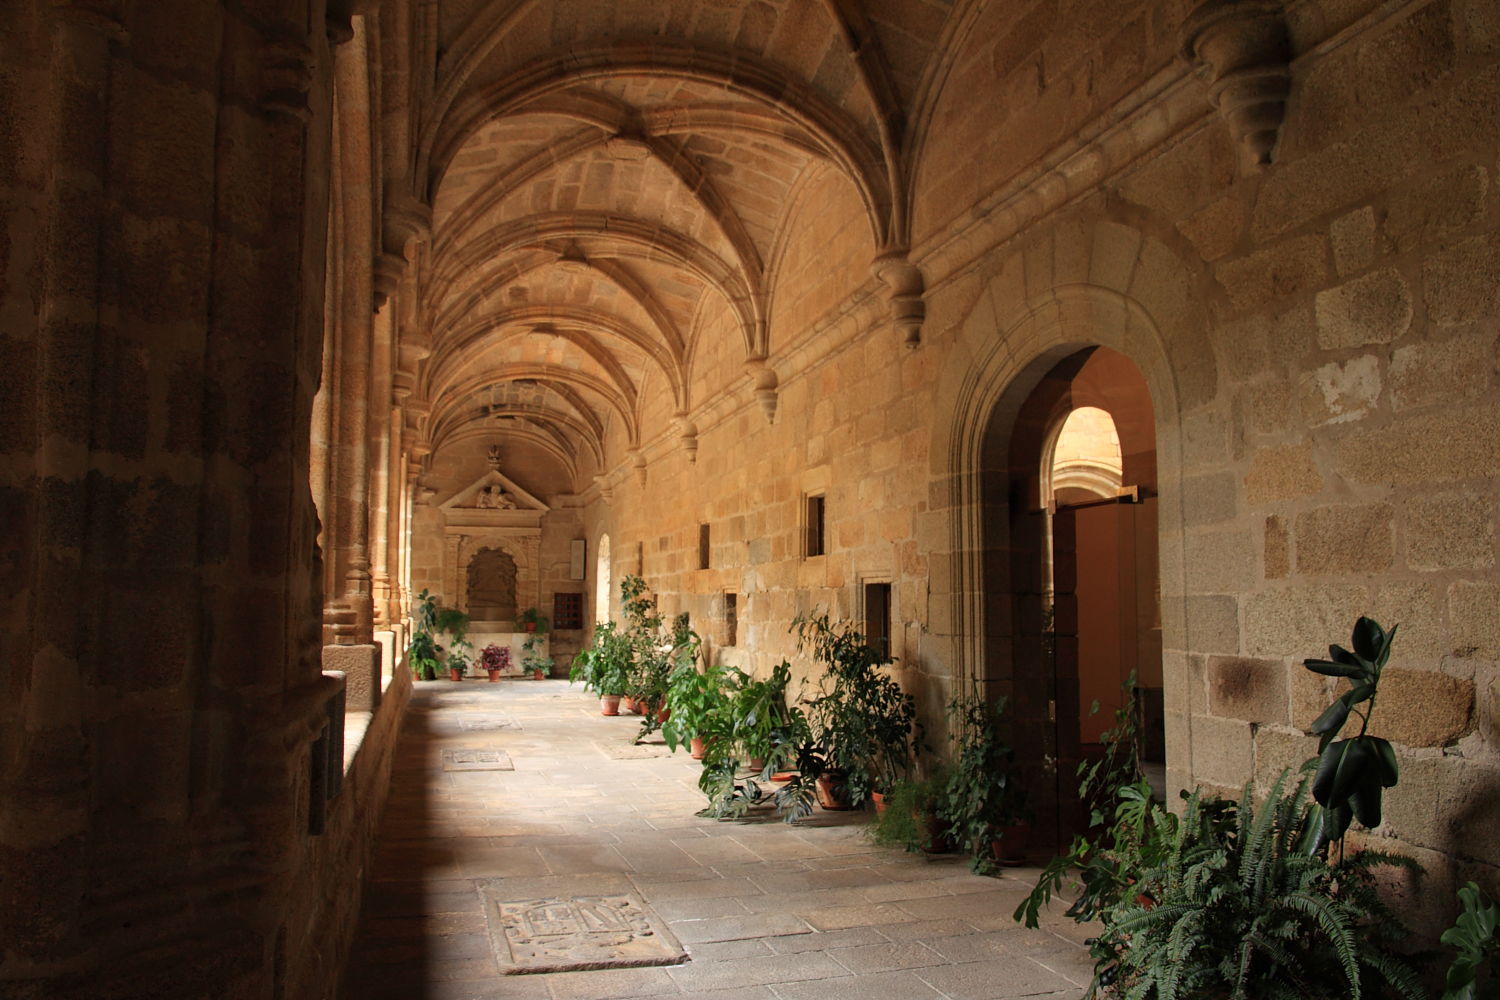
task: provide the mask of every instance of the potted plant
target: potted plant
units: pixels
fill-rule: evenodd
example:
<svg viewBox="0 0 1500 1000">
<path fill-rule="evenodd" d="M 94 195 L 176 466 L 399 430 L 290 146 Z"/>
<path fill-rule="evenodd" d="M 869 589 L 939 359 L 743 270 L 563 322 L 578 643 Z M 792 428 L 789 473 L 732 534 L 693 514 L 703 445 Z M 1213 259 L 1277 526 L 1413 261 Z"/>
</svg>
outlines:
<svg viewBox="0 0 1500 1000">
<path fill-rule="evenodd" d="M 993 863 L 1011 865 L 1023 862 L 1030 819 L 1025 807 L 1026 793 L 1014 773 L 1014 751 L 1001 739 L 999 727 L 1007 699 L 998 697 L 992 708 L 981 696 L 958 696 L 947 707 L 953 751 L 946 784 L 942 791 L 939 813 L 948 821 L 957 844 L 973 853 L 972 867 L 979 872 L 987 871 Z"/>
<path fill-rule="evenodd" d="M 886 797 L 887 807 L 878 812 L 870 834 L 872 842 L 885 846 L 899 846 L 908 851 L 921 851 L 929 853 L 947 853 L 953 847 L 948 825 L 938 812 L 948 781 L 946 765 L 936 764 L 924 778 L 905 777 L 897 780 Z"/>
<path fill-rule="evenodd" d="M 517 621 L 525 632 L 532 633 L 538 632 L 545 633 L 549 625 L 549 619 L 545 616 L 535 607 L 530 607 L 521 612 L 517 617 Z"/>
<path fill-rule="evenodd" d="M 804 778 L 815 769 L 821 804 L 826 808 L 842 808 L 844 793 L 850 806 L 859 806 L 876 791 L 886 792 L 900 779 L 910 775 L 923 737 L 912 696 L 903 692 L 897 682 L 877 669 L 894 661 L 866 641 L 864 635 L 847 622 L 832 623 L 827 615 L 798 618 L 792 625 L 798 636 L 799 648 L 809 648 L 825 669 L 815 697 L 805 699 L 815 753 L 810 753 L 803 763 Z"/>
<path fill-rule="evenodd" d="M 671 712 L 662 726 L 662 734 L 667 744 L 674 752 L 681 745 L 688 745 L 695 760 L 704 757 L 702 734 L 712 728 L 717 717 L 726 710 L 729 702 L 725 692 L 725 670 L 722 666 L 704 664 L 701 669 L 695 659 L 680 657 L 668 678 L 666 700 Z"/>
<path fill-rule="evenodd" d="M 538 650 L 540 640 L 533 634 L 523 642 L 522 667 L 523 671 L 529 673 L 537 680 L 543 679 L 552 669 L 554 662 L 552 658 L 542 654 Z"/>
<path fill-rule="evenodd" d="M 569 674 L 569 681 L 582 681 L 585 687 L 600 696 L 602 715 L 618 715 L 620 696 L 627 682 L 632 653 L 628 639 L 619 633 L 616 623 L 607 622 L 595 627 L 592 645 L 581 651 L 574 657 Z"/>
<path fill-rule="evenodd" d="M 704 768 L 698 784 L 711 803 L 701 814 L 727 819 L 742 816 L 752 806 L 771 801 L 786 819 L 794 820 L 810 811 L 813 764 L 806 764 L 810 777 L 804 783 L 795 779 L 773 794 L 766 789 L 775 772 L 800 763 L 811 754 L 810 730 L 805 712 L 786 703 L 786 690 L 790 681 L 790 665 L 784 662 L 776 666 L 769 677 L 755 680 L 734 667 L 724 668 L 725 704 L 721 711 L 710 714 L 697 731 L 704 740 Z"/>
<path fill-rule="evenodd" d="M 489 682 L 493 683 L 498 682 L 501 672 L 511 668 L 511 654 L 509 648 L 496 645 L 492 643 L 486 646 L 481 650 L 480 659 L 481 666 L 487 671 Z"/>
</svg>

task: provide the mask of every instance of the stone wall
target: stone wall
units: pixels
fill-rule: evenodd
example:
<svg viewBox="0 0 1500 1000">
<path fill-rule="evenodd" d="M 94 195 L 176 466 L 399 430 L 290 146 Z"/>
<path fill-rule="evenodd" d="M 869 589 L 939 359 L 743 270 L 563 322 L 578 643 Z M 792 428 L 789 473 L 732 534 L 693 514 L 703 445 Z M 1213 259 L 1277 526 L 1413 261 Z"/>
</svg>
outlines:
<svg viewBox="0 0 1500 1000">
<path fill-rule="evenodd" d="M 1377 838 L 1424 861 L 1444 888 L 1454 874 L 1495 880 L 1500 769 L 1496 732 L 1495 491 L 1500 455 L 1490 402 L 1496 373 L 1497 169 L 1500 87 L 1493 4 L 1454 1 L 1394 7 L 1290 6 L 1292 99 L 1271 165 L 1257 167 L 1195 79 L 1160 42 L 1179 26 L 1169 7 L 1142 10 L 1060 59 L 1071 36 L 1038 5 L 1028 18 L 998 4 L 986 16 L 1019 21 L 1008 30 L 974 30 L 933 113 L 918 168 L 916 254 L 928 286 L 921 348 L 905 351 L 857 263 L 869 249 L 849 210 L 794 214 L 774 294 L 775 419 L 769 422 L 750 380 L 712 348 L 695 374 L 697 463 L 665 432 L 647 441 L 645 477 L 620 464 L 609 503 L 589 507 L 590 536 L 608 531 L 619 562 L 640 566 L 665 608 L 689 610 L 700 633 L 720 634 L 724 592 L 738 594 L 739 648 L 718 655 L 760 669 L 797 653 L 786 626 L 797 613 L 820 608 L 858 619 L 862 582 L 892 581 L 898 673 L 933 717 L 952 685 L 986 674 L 1005 614 L 979 572 L 1006 498 L 984 493 L 984 432 L 1008 433 L 1010 416 L 1044 369 L 1080 347 L 1102 343 L 1132 358 L 1149 383 L 1157 424 L 1162 604 L 1170 776 L 1175 786 L 1265 784 L 1316 748 L 1305 729 L 1333 692 L 1299 664 L 1346 637 L 1360 613 L 1402 628 L 1373 729 L 1395 740 L 1405 772 Z M 1037 88 L 1059 131 L 1039 134 L 990 115 Z M 809 493 L 826 496 L 828 555 L 802 557 L 802 504 Z M 698 569 L 699 524 L 712 532 L 711 567 Z"/>
</svg>

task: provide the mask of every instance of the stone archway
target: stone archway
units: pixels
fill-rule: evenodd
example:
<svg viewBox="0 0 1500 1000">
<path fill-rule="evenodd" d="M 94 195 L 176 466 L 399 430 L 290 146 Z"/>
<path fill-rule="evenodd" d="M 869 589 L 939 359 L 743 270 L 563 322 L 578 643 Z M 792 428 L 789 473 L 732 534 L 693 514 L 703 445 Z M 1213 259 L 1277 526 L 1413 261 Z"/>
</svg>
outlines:
<svg viewBox="0 0 1500 1000">
<path fill-rule="evenodd" d="M 1184 276 L 1188 267 L 1147 236 L 1114 222 L 1067 222 L 1002 259 L 961 324 L 938 394 L 952 403 L 951 421 L 935 430 L 932 474 L 947 484 L 950 584 L 932 592 L 933 619 L 943 631 L 928 643 L 948 656 L 951 684 L 1013 697 L 1016 746 L 1039 746 L 1049 707 L 1047 694 L 1014 689 L 1018 659 L 1040 653 L 1040 627 L 1018 649 L 1019 623 L 1040 620 L 1043 596 L 1040 580 L 1044 546 L 1018 551 L 1009 535 L 992 545 L 986 525 L 1011 523 L 1012 509 L 1041 510 L 1041 496 L 1007 493 L 1011 437 L 1034 390 L 1063 362 L 1091 348 L 1106 347 L 1130 360 L 1143 380 L 1155 413 L 1155 478 L 1160 494 L 1157 509 L 1166 729 L 1168 791 L 1192 784 L 1191 723 L 1186 703 L 1187 677 L 1181 455 L 1183 406 L 1213 398 L 1217 370 L 1200 334 L 1207 321 Z M 1028 780 L 1043 783 L 1047 762 L 1040 750 L 1027 762 Z M 1043 419 L 1036 433 L 1038 463 L 1043 439 L 1056 425 Z"/>
<path fill-rule="evenodd" d="M 602 534 L 597 545 L 597 558 L 596 567 L 594 620 L 596 625 L 609 620 L 612 582 L 611 577 L 611 557 L 610 538 L 608 534 Z"/>
</svg>

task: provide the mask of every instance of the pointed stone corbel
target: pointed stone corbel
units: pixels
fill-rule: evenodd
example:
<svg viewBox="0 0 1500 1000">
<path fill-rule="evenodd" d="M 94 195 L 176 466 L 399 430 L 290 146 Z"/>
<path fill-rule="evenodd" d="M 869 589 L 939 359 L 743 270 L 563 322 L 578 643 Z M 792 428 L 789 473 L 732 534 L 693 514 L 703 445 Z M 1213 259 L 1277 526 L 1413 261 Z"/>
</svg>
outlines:
<svg viewBox="0 0 1500 1000">
<path fill-rule="evenodd" d="M 602 474 L 595 476 L 595 482 L 598 488 L 600 498 L 607 504 L 612 503 L 613 499 L 613 488 L 607 476 Z"/>
<path fill-rule="evenodd" d="M 304 41 L 287 38 L 264 43 L 260 52 L 260 86 L 258 101 L 260 109 L 270 114 L 291 117 L 305 123 L 311 122 L 313 115 L 309 97 L 313 80 L 314 53 Z"/>
<path fill-rule="evenodd" d="M 405 272 L 408 262 L 407 251 L 411 241 L 429 238 L 431 230 L 431 208 L 413 195 L 398 181 L 386 184 L 382 206 L 381 225 L 382 229 L 381 246 L 374 262 L 374 308 L 378 310 L 395 292 Z"/>
<path fill-rule="evenodd" d="M 746 362 L 746 371 L 751 379 L 755 398 L 760 403 L 769 423 L 774 423 L 777 410 L 779 379 L 763 358 L 754 358 Z"/>
<path fill-rule="evenodd" d="M 695 465 L 699 445 L 698 436 L 699 431 L 697 425 L 684 414 L 680 416 L 680 422 L 679 429 L 681 442 L 683 446 L 689 463 Z"/>
<path fill-rule="evenodd" d="M 909 349 L 920 345 L 922 324 L 925 318 L 924 281 L 920 270 L 908 261 L 904 252 L 892 252 L 877 258 L 872 267 L 875 276 L 888 286 L 889 320 Z"/>
<path fill-rule="evenodd" d="M 1247 149 L 1256 164 L 1270 164 L 1283 120 L 1291 83 L 1289 36 L 1281 3 L 1276 0 L 1207 0 L 1191 13 L 1182 26 L 1180 54 L 1208 83 L 1212 102 L 1228 124 L 1237 141 Z"/>
<path fill-rule="evenodd" d="M 633 457 L 632 462 L 640 485 L 643 486 L 647 483 L 647 461 L 643 451 L 636 449 L 631 452 Z"/>
</svg>

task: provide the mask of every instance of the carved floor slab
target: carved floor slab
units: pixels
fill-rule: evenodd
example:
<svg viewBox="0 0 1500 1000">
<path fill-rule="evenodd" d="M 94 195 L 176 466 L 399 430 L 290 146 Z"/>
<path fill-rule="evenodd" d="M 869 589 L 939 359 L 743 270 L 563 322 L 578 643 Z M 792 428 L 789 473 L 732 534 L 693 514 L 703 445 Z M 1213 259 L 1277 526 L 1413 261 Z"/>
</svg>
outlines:
<svg viewBox="0 0 1500 1000">
<path fill-rule="evenodd" d="M 671 750 L 664 744 L 637 744 L 600 741 L 595 744 L 609 759 L 620 760 L 644 759 L 671 756 Z"/>
<path fill-rule="evenodd" d="M 502 899 L 500 889 L 484 889 L 486 917 L 500 970 L 507 975 L 667 965 L 687 961 L 687 953 L 665 925 L 636 895 L 628 894 L 512 900 Z"/>
<path fill-rule="evenodd" d="M 494 749 L 458 748 L 442 751 L 443 770 L 448 771 L 496 771 L 500 770 L 513 771 L 515 765 L 506 751 Z"/>
<path fill-rule="evenodd" d="M 460 725 L 463 730 L 470 731 L 490 731 L 506 729 L 513 730 L 520 730 L 520 726 L 513 718 L 506 716 L 484 716 L 486 717 L 465 718 L 460 720 Z"/>
</svg>

